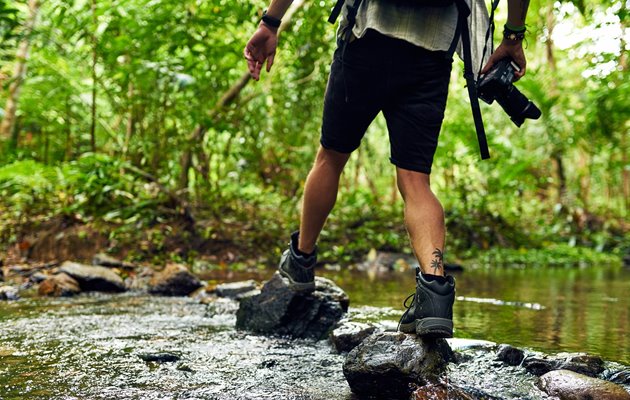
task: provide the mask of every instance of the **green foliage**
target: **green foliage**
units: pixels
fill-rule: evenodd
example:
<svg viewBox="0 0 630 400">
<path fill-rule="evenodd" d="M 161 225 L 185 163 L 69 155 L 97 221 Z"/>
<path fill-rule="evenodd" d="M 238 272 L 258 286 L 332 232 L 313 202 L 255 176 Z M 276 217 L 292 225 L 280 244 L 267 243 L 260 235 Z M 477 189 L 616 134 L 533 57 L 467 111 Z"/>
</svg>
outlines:
<svg viewBox="0 0 630 400">
<path fill-rule="evenodd" d="M 30 160 L 18 161 L 0 168 L 0 191 L 5 205 L 11 204 L 10 210 L 14 213 L 13 217 L 22 220 L 42 213 L 52 216 L 59 214 L 70 215 L 83 220 L 98 218 L 111 222 L 122 223 L 132 223 L 145 218 L 152 219 L 159 215 L 156 211 L 156 206 L 167 202 L 157 186 L 134 173 L 134 168 L 119 160 L 102 155 L 86 153 L 77 160 L 53 167 Z"/>
<path fill-rule="evenodd" d="M 7 41 L 15 35 L 15 29 L 19 26 L 18 15 L 18 10 L 10 5 L 10 3 L 6 0 L 0 0 L 0 51 L 4 45 Z"/>
<path fill-rule="evenodd" d="M 475 259 L 475 264 L 486 266 L 517 266 L 519 265 L 533 267 L 564 266 L 589 266 L 593 265 L 604 266 L 620 266 L 620 260 L 619 254 L 613 254 L 583 247 L 574 247 L 564 244 L 547 243 L 541 248 L 530 249 L 523 247 L 515 249 L 496 247 L 492 248 L 487 251 L 476 253 L 470 253 L 466 256 L 471 256 Z"/>
<path fill-rule="evenodd" d="M 42 2 L 39 21 L 30 39 L 31 53 L 19 103 L 15 140 L 0 165 L 1 223 L 9 227 L 60 214 L 120 225 L 115 234 L 133 243 L 138 227 L 181 217 L 182 204 L 189 205 L 200 238 L 233 244 L 247 242 L 260 253 L 276 254 L 297 223 L 301 190 L 318 145 L 322 104 L 335 42 L 335 29 L 326 23 L 330 3 L 301 2 L 282 34 L 273 70 L 258 82 L 242 80 L 247 69 L 241 52 L 267 4 L 266 0 L 244 1 L 103 0 L 51 1 Z M 492 159 L 480 163 L 460 62 L 455 61 L 448 105 L 431 181 L 447 212 L 449 253 L 461 256 L 491 249 L 548 248 L 547 243 L 607 251 L 627 245 L 628 180 L 627 139 L 630 87 L 621 36 L 602 34 L 599 29 L 627 29 L 627 2 L 596 2 L 532 0 L 529 18 L 528 75 L 516 85 L 543 110 L 543 118 L 516 128 L 498 105 L 482 106 L 492 154 Z M 326 259 L 347 261 L 364 255 L 370 248 L 409 251 L 390 155 L 385 121 L 378 117 L 343 175 L 338 202 L 319 244 Z M 0 0 L 0 36 L 18 34 L 27 14 L 25 7 Z M 185 233 L 154 228 L 146 246 L 165 250 L 168 237 Z M 18 40 L 4 40 L 0 56 L 13 61 Z M 216 107 L 232 88 L 238 95 L 221 107 Z M 11 62 L 0 66 L 0 78 L 11 75 Z M 90 129 L 94 123 L 96 152 L 92 152 Z M 563 30 L 579 34 L 549 36 Z M 8 97 L 0 91 L 0 105 Z M 597 41 L 608 36 L 606 47 Z"/>
</svg>

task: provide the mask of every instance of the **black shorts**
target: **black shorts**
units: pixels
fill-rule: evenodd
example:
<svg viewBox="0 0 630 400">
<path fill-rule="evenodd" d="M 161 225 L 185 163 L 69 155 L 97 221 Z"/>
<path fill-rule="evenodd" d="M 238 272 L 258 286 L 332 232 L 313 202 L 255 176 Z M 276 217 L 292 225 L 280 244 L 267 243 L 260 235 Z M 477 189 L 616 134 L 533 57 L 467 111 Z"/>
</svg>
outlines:
<svg viewBox="0 0 630 400">
<path fill-rule="evenodd" d="M 344 153 L 350 153 L 358 148 L 367 128 L 381 110 L 386 120 L 390 139 L 391 162 L 400 168 L 430 174 L 447 99 L 452 60 L 445 52 L 427 50 L 402 40 L 385 36 L 373 30 L 369 30 L 363 37 L 349 42 L 343 53 L 343 43 L 339 42 L 334 57 L 325 96 L 321 140 L 322 147 Z"/>
</svg>

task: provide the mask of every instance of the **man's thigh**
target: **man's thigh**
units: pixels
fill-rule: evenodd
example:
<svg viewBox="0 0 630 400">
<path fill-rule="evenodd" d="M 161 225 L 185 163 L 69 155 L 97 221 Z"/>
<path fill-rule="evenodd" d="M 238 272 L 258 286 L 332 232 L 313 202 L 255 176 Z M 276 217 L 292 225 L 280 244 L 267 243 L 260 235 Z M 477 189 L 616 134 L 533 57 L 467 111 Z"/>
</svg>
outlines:
<svg viewBox="0 0 630 400">
<path fill-rule="evenodd" d="M 340 42 L 334 56 L 325 96 L 321 137 L 321 143 L 324 148 L 331 149 L 344 153 L 349 153 L 357 149 L 368 127 L 382 108 L 385 84 L 383 74 L 387 66 L 375 59 L 374 55 L 379 53 L 379 42 L 373 40 L 373 35 L 350 42 L 344 50 L 343 43 Z"/>
<path fill-rule="evenodd" d="M 419 49 L 409 63 L 401 66 L 399 71 L 391 71 L 394 77 L 401 77 L 390 81 L 389 101 L 383 109 L 389 132 L 391 152 L 391 162 L 401 168 L 429 174 L 437 146 L 447 100 L 452 60 L 446 58 L 445 52 L 435 52 Z"/>
</svg>

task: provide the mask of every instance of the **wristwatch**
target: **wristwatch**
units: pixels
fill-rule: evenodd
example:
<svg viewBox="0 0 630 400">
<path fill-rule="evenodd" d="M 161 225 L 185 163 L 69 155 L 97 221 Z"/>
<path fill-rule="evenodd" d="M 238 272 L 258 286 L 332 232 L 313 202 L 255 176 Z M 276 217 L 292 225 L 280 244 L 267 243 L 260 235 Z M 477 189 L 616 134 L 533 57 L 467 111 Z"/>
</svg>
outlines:
<svg viewBox="0 0 630 400">
<path fill-rule="evenodd" d="M 269 15 L 267 15 L 267 10 L 265 10 L 261 19 L 262 22 L 271 27 L 275 28 L 279 28 L 281 24 L 281 19 L 276 18 Z"/>
</svg>

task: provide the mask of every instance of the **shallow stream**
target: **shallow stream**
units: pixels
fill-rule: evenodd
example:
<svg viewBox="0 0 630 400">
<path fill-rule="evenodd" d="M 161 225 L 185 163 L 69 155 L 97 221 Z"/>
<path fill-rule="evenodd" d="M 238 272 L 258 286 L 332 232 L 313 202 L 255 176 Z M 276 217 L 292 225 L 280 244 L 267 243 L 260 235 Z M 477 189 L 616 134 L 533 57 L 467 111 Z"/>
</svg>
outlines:
<svg viewBox="0 0 630 400">
<path fill-rule="evenodd" d="M 111 295 L 90 294 L 68 299 L 28 299 L 0 303 L 0 399 L 352 399 L 341 370 L 343 356 L 335 354 L 329 343 L 255 336 L 234 330 L 236 303 L 224 299 L 206 306 L 193 299 L 158 297 L 133 294 Z M 586 268 L 582 269 L 523 269 L 468 270 L 457 275 L 458 295 L 454 316 L 457 337 L 482 339 L 550 352 L 582 351 L 630 364 L 630 301 L 627 295 L 630 285 L 630 270 Z M 351 296 L 351 317 L 361 320 L 395 321 L 402 312 L 402 301 L 413 289 L 413 271 L 379 274 L 347 271 L 319 271 L 338 283 Z M 474 381 L 477 387 L 491 392 L 501 378 L 482 364 L 454 374 L 453 381 Z M 514 393 L 492 393 L 507 398 L 544 398 L 525 376 L 514 375 L 502 385 L 513 387 Z M 258 274 L 213 273 L 205 278 L 221 281 L 236 281 L 253 277 L 262 281 L 274 271 L 264 271 Z M 176 362 L 160 363 L 143 361 L 140 356 L 157 352 L 167 352 L 180 357 Z M 465 374 L 475 374 L 476 367 L 480 375 L 463 380 Z"/>
</svg>

